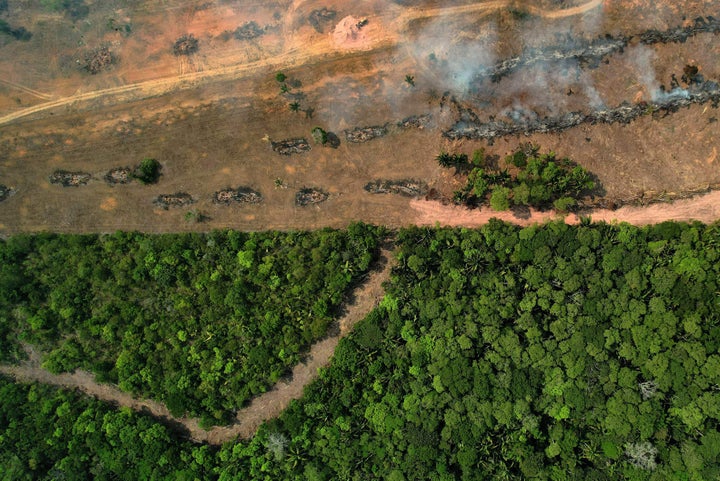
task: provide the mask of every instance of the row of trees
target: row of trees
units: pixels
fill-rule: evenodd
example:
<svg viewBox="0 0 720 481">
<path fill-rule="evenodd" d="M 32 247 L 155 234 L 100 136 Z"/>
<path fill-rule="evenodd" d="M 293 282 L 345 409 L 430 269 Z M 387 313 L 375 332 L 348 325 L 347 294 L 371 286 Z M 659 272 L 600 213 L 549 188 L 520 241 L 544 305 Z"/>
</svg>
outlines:
<svg viewBox="0 0 720 481">
<path fill-rule="evenodd" d="M 451 154 L 443 152 L 437 156 L 438 163 L 444 167 L 455 167 L 457 172 L 468 173 L 466 185 L 454 193 L 454 201 L 459 204 L 474 206 L 489 204 L 494 210 L 503 211 L 513 207 L 530 206 L 541 209 L 553 208 L 564 213 L 577 207 L 577 201 L 595 188 L 595 184 L 585 169 L 566 158 L 558 159 L 553 152 L 540 155 L 538 146 L 526 145 L 521 146 L 504 159 L 504 169 L 492 164 L 482 150 L 475 151 L 471 162 L 466 154 Z"/>
<path fill-rule="evenodd" d="M 0 243 L 0 317 L 1 355 L 5 361 L 21 356 L 18 341 L 31 342 L 47 354 L 43 365 L 55 373 L 79 368 L 90 369 L 103 381 L 116 383 L 124 390 L 163 401 L 175 415 L 202 416 L 205 424 L 224 423 L 246 400 L 266 390 L 299 361 L 311 343 L 324 336 L 348 289 L 364 275 L 374 259 L 382 229 L 356 223 L 346 231 L 240 233 L 225 230 L 204 234 L 152 235 L 125 232 L 111 235 L 55 235 L 17 236 Z"/>
</svg>

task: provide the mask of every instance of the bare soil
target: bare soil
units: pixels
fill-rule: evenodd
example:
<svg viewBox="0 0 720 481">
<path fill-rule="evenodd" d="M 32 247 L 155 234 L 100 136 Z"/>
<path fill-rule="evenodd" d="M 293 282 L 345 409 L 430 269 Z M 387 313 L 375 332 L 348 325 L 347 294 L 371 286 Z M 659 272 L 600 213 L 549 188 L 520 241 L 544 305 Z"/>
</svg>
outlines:
<svg viewBox="0 0 720 481">
<path fill-rule="evenodd" d="M 594 38 L 602 34 L 631 35 L 690 23 L 697 16 L 713 14 L 720 1 L 693 0 L 680 5 L 640 1 L 534 2 L 523 6 L 529 15 L 522 21 L 511 14 L 509 2 L 400 2 L 338 2 L 331 7 L 337 14 L 321 33 L 308 21 L 312 12 L 327 6 L 318 0 L 265 2 L 183 2 L 179 0 L 124 8 L 95 3 L 90 15 L 94 28 L 31 9 L 16 12 L 30 31 L 41 23 L 48 35 L 6 45 L 12 65 L 0 58 L 0 157 L 1 181 L 17 192 L 0 206 L 0 235 L 31 231 L 100 232 L 128 229 L 156 232 L 234 228 L 248 230 L 342 227 L 355 220 L 398 226 L 414 223 L 407 198 L 371 195 L 362 188 L 375 179 L 418 179 L 441 196 L 449 196 L 462 180 L 436 165 L 435 157 L 441 150 L 469 153 L 481 147 L 489 154 L 503 156 L 528 140 L 573 159 L 598 176 L 609 205 L 647 197 L 652 193 L 692 191 L 720 181 L 717 165 L 719 112 L 710 105 L 697 105 L 667 116 L 645 116 L 628 125 L 584 125 L 562 133 L 502 138 L 493 142 L 443 139 L 442 133 L 457 120 L 451 109 L 440 105 L 443 92 L 450 91 L 487 121 L 521 107 L 545 116 L 588 108 L 589 99 L 596 94 L 608 106 L 651 99 L 651 86 L 669 85 L 672 74 L 681 75 L 686 64 L 696 65 L 705 79 L 720 80 L 720 47 L 714 34 L 700 34 L 680 44 L 631 45 L 594 69 L 565 65 L 519 70 L 496 83 L 484 82 L 477 91 L 467 92 L 467 69 L 575 37 Z M 91 173 L 98 180 L 117 165 L 134 165 L 145 157 L 157 158 L 165 167 L 158 185 L 89 183 L 80 189 L 57 189 L 49 185 L 48 176 L 56 170 Z M 348 142 L 343 134 L 336 149 L 317 148 L 287 157 L 274 154 L 269 139 L 307 138 L 316 125 L 334 133 L 381 125 L 387 132 L 364 143 Z M 92 75 L 79 69 L 64 70 L 59 57 L 79 55 L 105 44 L 119 60 L 108 70 Z M 167 192 L 187 192 L 211 219 L 198 225 L 184 221 L 185 208 L 164 210 L 151 202 Z M 224 206 L 215 202 L 214 194 L 229 185 L 250 185 L 264 194 L 262 204 Z M 346 17 L 369 21 L 358 30 L 366 43 L 360 47 L 338 44 L 333 35 Z M 331 197 L 309 210 L 295 205 L 294 192 L 305 186 L 321 186 Z M 290 91 L 312 115 L 290 112 L 274 73 L 282 71 L 298 84 Z M 172 43 L 185 33 L 198 39 L 198 52 L 188 56 L 173 56 Z M 254 21 L 263 35 L 243 40 L 224 35 Z M 423 118 L 421 128 L 406 128 L 398 119 Z M 414 77 L 414 88 L 405 81 L 406 74 Z"/>
</svg>

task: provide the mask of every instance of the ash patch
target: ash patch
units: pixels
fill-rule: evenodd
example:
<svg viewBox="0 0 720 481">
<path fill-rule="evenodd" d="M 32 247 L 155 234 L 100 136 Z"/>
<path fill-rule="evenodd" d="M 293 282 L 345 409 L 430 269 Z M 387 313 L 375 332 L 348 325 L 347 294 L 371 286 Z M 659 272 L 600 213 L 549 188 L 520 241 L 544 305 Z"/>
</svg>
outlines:
<svg viewBox="0 0 720 481">
<path fill-rule="evenodd" d="M 325 28 L 328 24 L 333 22 L 337 15 L 336 11 L 324 7 L 320 9 L 313 10 L 308 17 L 308 23 L 319 33 L 324 33 Z"/>
<path fill-rule="evenodd" d="M 292 139 L 287 139 L 276 142 L 272 141 L 271 144 L 273 150 L 281 155 L 287 156 L 298 153 L 302 153 L 310 150 L 312 148 L 306 138 L 294 138 Z"/>
<path fill-rule="evenodd" d="M 233 33 L 234 37 L 239 40 L 252 40 L 260 37 L 265 34 L 265 29 L 261 27 L 254 21 L 250 21 L 237 28 Z"/>
<path fill-rule="evenodd" d="M 539 133 L 550 133 L 564 131 L 584 123 L 628 124 L 642 115 L 668 115 L 684 107 L 688 107 L 693 104 L 703 104 L 710 101 L 715 108 L 720 102 L 720 85 L 716 82 L 702 79 L 697 75 L 692 78 L 693 83 L 684 88 L 677 86 L 668 92 L 662 88 L 655 101 L 632 104 L 625 102 L 614 108 L 596 110 L 587 114 L 580 112 L 570 112 L 557 116 L 539 118 L 537 115 L 520 115 L 516 112 L 509 115 L 510 122 L 492 119 L 487 122 L 477 121 L 477 115 L 468 116 L 461 110 L 459 120 L 442 135 L 450 140 L 467 139 L 483 139 L 491 142 L 497 138 L 513 135 Z"/>
<path fill-rule="evenodd" d="M 115 55 L 105 45 L 89 52 L 85 56 L 85 64 L 83 68 L 91 74 L 95 75 L 105 70 L 109 70 L 116 61 L 117 59 Z"/>
<path fill-rule="evenodd" d="M 295 203 L 299 206 L 305 206 L 311 204 L 317 204 L 326 201 L 330 195 L 328 193 L 318 188 L 308 188 L 306 187 L 299 190 L 296 194 Z"/>
<path fill-rule="evenodd" d="M 110 170 L 104 177 L 106 182 L 112 185 L 117 184 L 127 184 L 133 181 L 131 175 L 132 169 L 128 167 L 118 167 Z"/>
<path fill-rule="evenodd" d="M 679 26 L 663 31 L 652 29 L 640 34 L 640 41 L 645 44 L 666 43 L 683 43 L 690 37 L 703 33 L 720 33 L 720 21 L 712 16 L 696 18 L 692 24 L 685 27 Z"/>
<path fill-rule="evenodd" d="M 374 194 L 395 194 L 407 197 L 424 197 L 428 191 L 428 187 L 426 183 L 422 181 L 410 179 L 398 180 L 378 179 L 365 185 L 364 188 L 367 192 Z"/>
<path fill-rule="evenodd" d="M 183 55 L 187 56 L 197 52 L 199 48 L 199 42 L 197 38 L 195 38 L 193 34 L 186 34 L 178 38 L 173 45 L 172 50 L 174 55 L 179 56 Z"/>
<path fill-rule="evenodd" d="M 183 192 L 178 192 L 173 194 L 163 194 L 158 196 L 153 203 L 158 206 L 166 210 L 170 207 L 180 207 L 194 203 L 194 201 L 191 195 L 187 193 Z"/>
<path fill-rule="evenodd" d="M 0 202 L 4 201 L 5 200 L 15 193 L 15 191 L 9 187 L 3 184 L 0 184 Z"/>
<path fill-rule="evenodd" d="M 263 198 L 260 192 L 254 190 L 248 187 L 241 186 L 236 189 L 229 188 L 221 190 L 215 193 L 213 198 L 213 202 L 219 204 L 229 205 L 232 203 L 257 204 L 262 202 Z"/>
<path fill-rule="evenodd" d="M 359 127 L 352 130 L 345 130 L 344 133 L 347 141 L 353 143 L 363 143 L 387 135 L 388 131 L 387 125 L 381 126 Z"/>
<path fill-rule="evenodd" d="M 65 187 L 75 187 L 87 184 L 91 178 L 91 174 L 83 172 L 73 172 L 62 170 L 57 170 L 51 174 L 49 178 L 50 183 L 55 184 L 59 184 Z"/>
</svg>

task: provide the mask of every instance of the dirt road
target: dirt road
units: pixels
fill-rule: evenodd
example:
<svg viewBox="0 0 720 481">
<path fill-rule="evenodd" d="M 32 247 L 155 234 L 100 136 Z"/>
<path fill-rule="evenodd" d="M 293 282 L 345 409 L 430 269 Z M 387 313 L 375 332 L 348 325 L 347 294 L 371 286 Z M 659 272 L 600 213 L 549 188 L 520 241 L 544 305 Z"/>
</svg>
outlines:
<svg viewBox="0 0 720 481">
<path fill-rule="evenodd" d="M 694 220 L 710 223 L 720 220 L 720 191 L 713 191 L 709 193 L 668 203 L 657 203 L 642 207 L 628 206 L 615 210 L 596 209 L 586 214 L 595 222 L 625 222 L 636 225 L 644 225 L 668 221 L 687 221 Z M 554 219 L 562 219 L 569 224 L 577 224 L 580 219 L 576 214 L 561 215 L 551 211 L 541 212 L 531 209 L 529 217 L 519 218 L 511 212 L 496 212 L 487 207 L 471 210 L 458 206 L 443 205 L 438 202 L 416 200 L 409 202 L 415 214 L 414 223 L 418 225 L 433 225 L 467 227 L 476 227 L 486 224 L 492 217 L 523 226 L 544 222 Z"/>
<path fill-rule="evenodd" d="M 117 103 L 140 100 L 173 92 L 197 87 L 208 83 L 226 81 L 261 72 L 295 68 L 302 65 L 313 64 L 329 56 L 346 57 L 348 52 L 338 52 L 336 46 L 328 42 L 305 47 L 295 47 L 277 56 L 249 63 L 184 74 L 172 77 L 158 79 L 100 90 L 82 93 L 35 105 L 0 117 L 0 126 L 8 124 L 22 118 L 68 106 L 88 103 L 100 99 Z M 515 3 L 511 0 L 498 0 L 489 2 L 453 7 L 430 9 L 409 9 L 396 18 L 388 19 L 388 24 L 395 24 L 400 31 L 413 19 L 491 11 L 510 7 Z M 526 8 L 534 15 L 551 19 L 573 16 L 587 12 L 602 5 L 603 0 L 591 0 L 587 3 L 573 8 L 549 11 L 530 6 Z M 395 45 L 398 35 L 388 35 L 378 39 L 364 53 Z M 50 99 L 50 96 L 11 82 L 0 80 L 2 82 L 41 98 Z"/>
</svg>

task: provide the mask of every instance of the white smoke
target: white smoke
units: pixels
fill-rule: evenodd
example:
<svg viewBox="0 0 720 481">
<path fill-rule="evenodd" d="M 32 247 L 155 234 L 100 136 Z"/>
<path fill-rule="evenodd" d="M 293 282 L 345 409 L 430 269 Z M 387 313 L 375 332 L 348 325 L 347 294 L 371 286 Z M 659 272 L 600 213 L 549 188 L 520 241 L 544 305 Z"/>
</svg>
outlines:
<svg viewBox="0 0 720 481">
<path fill-rule="evenodd" d="M 676 87 L 669 91 L 664 90 L 657 78 L 654 63 L 657 57 L 653 49 L 643 45 L 638 45 L 626 50 L 626 54 L 638 73 L 638 80 L 645 90 L 648 96 L 650 101 L 662 104 L 673 100 L 690 98 L 690 94 L 687 90 L 680 87 Z"/>
</svg>

